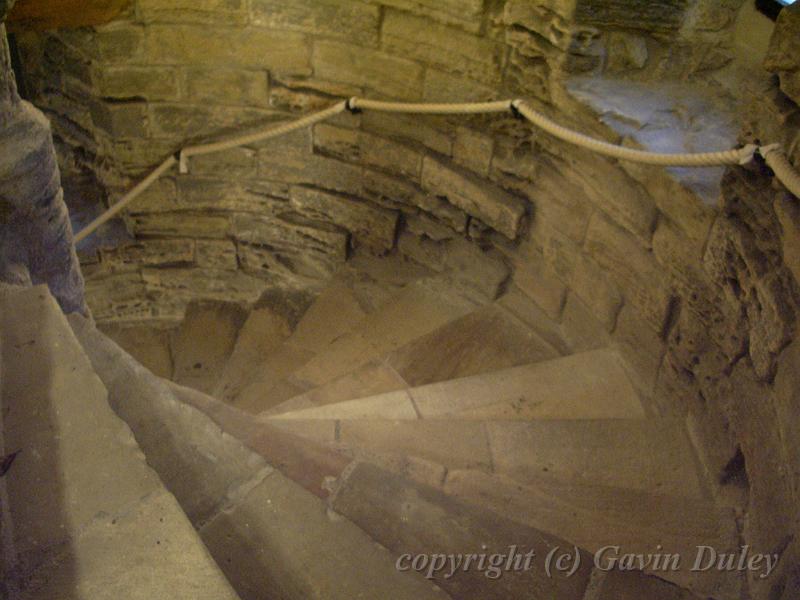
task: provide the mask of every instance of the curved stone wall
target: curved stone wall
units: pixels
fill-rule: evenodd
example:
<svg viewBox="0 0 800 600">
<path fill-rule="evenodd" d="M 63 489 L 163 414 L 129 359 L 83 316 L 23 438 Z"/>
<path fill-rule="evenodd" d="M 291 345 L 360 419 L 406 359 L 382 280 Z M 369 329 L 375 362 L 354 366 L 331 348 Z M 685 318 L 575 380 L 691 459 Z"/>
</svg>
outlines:
<svg viewBox="0 0 800 600">
<path fill-rule="evenodd" d="M 556 141 L 508 115 L 462 118 L 352 114 L 270 143 L 190 160 L 190 174 L 165 177 L 124 218 L 137 243 L 84 255 L 90 301 L 97 320 L 177 319 L 193 297 L 254 300 L 265 287 L 315 288 L 357 247 L 379 254 L 395 250 L 436 270 L 448 272 L 489 297 L 515 285 L 561 325 L 575 350 L 613 343 L 624 353 L 654 411 L 687 417 L 692 432 L 709 450 L 702 458 L 720 495 L 740 482 L 750 494 L 743 538 L 761 552 L 785 551 L 781 572 L 769 581 L 751 581 L 755 598 L 778 598 L 796 574 L 798 520 L 800 464 L 797 325 L 800 222 L 796 200 L 773 185 L 765 167 L 688 171 L 615 163 Z M 352 95 L 413 101 L 476 100 L 523 96 L 564 124 L 607 139 L 659 150 L 703 150 L 729 146 L 735 139 L 783 142 L 800 165 L 796 79 L 800 59 L 797 9 L 785 9 L 766 65 L 779 75 L 780 89 L 764 70 L 744 71 L 730 61 L 731 28 L 740 3 L 664 1 L 633 7 L 627 2 L 560 2 L 552 0 L 401 0 L 349 1 L 197 0 L 187 3 L 138 0 L 125 18 L 99 28 L 40 34 L 18 32 L 29 86 L 52 118 L 64 152 L 77 168 L 90 169 L 113 196 L 185 143 L 286 119 Z"/>
</svg>

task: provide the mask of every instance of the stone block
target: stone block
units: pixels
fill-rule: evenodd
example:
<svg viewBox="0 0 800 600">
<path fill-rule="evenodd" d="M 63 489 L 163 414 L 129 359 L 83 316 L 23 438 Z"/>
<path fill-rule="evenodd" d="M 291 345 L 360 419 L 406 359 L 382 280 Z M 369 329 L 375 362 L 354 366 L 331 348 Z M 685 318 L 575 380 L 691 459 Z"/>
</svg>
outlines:
<svg viewBox="0 0 800 600">
<path fill-rule="evenodd" d="M 530 551 L 537 557 L 546 556 L 550 548 L 565 544 L 558 539 L 527 526 L 515 523 L 498 514 L 464 504 L 432 488 L 400 478 L 367 463 L 359 463 L 349 474 L 334 499 L 334 509 L 370 533 L 373 538 L 396 553 L 461 553 L 460 548 L 483 548 L 487 552 L 507 552 L 511 544 L 522 555 Z M 445 573 L 432 573 L 433 581 L 453 597 L 468 597 L 472 595 L 488 600 L 526 597 L 577 600 L 583 596 L 588 580 L 591 560 L 588 555 L 581 555 L 581 566 L 571 578 L 562 573 L 548 578 L 542 569 L 507 571 L 498 579 L 486 578 L 487 572 L 463 570 L 450 577 Z"/>
<path fill-rule="evenodd" d="M 530 247 L 523 251 L 521 246 L 519 252 L 511 252 L 508 256 L 513 268 L 513 279 L 515 284 L 523 293 L 534 301 L 551 319 L 559 320 L 565 300 L 567 289 L 565 284 L 554 272 L 539 250 Z"/>
<path fill-rule="evenodd" d="M 234 237 L 241 243 L 237 244 L 239 260 L 243 268 L 248 271 L 260 271 L 283 270 L 309 277 L 321 277 L 329 275 L 339 263 L 344 262 L 349 241 L 347 232 L 333 226 L 317 222 L 290 221 L 248 214 L 234 216 Z"/>
<path fill-rule="evenodd" d="M 366 130 L 389 135 L 397 138 L 416 142 L 439 154 L 448 156 L 452 155 L 453 142 L 452 137 L 452 128 L 440 119 L 428 117 L 424 119 L 410 115 L 380 113 L 375 111 L 367 111 L 362 116 L 362 126 Z"/>
<path fill-rule="evenodd" d="M 315 76 L 325 80 L 354 85 L 374 90 L 385 96 L 405 100 L 419 100 L 422 95 L 422 67 L 417 63 L 382 52 L 344 43 L 329 41 L 315 41 L 312 64 Z"/>
<path fill-rule="evenodd" d="M 589 307 L 596 318 L 609 331 L 613 330 L 617 322 L 617 318 L 623 303 L 622 293 L 609 281 L 601 268 L 589 258 L 579 253 L 576 257 L 573 270 L 569 278 L 568 283 L 573 292 Z"/>
<path fill-rule="evenodd" d="M 253 23 L 273 29 L 303 32 L 319 36 L 341 38 L 363 46 L 377 46 L 380 11 L 379 7 L 349 0 L 303 0 L 289 3 L 278 0 L 253 0 L 251 7 Z"/>
<path fill-rule="evenodd" d="M 528 57 L 513 49 L 509 55 L 505 76 L 505 87 L 515 97 L 524 96 L 531 96 L 546 102 L 550 102 L 550 89 L 551 67 L 545 57 Z"/>
<path fill-rule="evenodd" d="M 455 73 L 488 85 L 495 86 L 499 84 L 502 75 L 504 49 L 502 45 L 486 37 L 475 36 L 457 29 L 436 23 L 427 18 L 392 10 L 386 12 L 382 26 L 382 45 L 388 52 L 412 58 L 450 73 Z"/>
<path fill-rule="evenodd" d="M 254 302 L 263 293 L 264 281 L 239 271 L 235 272 L 224 270 L 200 269 L 185 269 L 167 268 L 163 269 L 145 268 L 142 272 L 142 277 L 149 295 L 157 297 L 169 306 L 168 300 L 184 308 L 192 300 L 217 300 L 227 302 Z"/>
<path fill-rule="evenodd" d="M 121 597 L 144 598 L 170 597 L 176 600 L 236 600 L 238 596 L 211 557 L 173 496 L 164 490 L 148 496 L 122 515 L 101 514 L 52 565 L 47 566 L 48 574 L 37 574 L 34 584 L 23 597 L 27 599 L 64 597 L 66 589 L 76 597 L 89 597 L 99 600 L 113 600 Z"/>
<path fill-rule="evenodd" d="M 129 270 L 138 268 L 142 266 L 171 266 L 188 265 L 194 262 L 195 250 L 194 240 L 186 239 L 177 239 L 173 240 L 146 240 L 133 244 L 123 245 L 113 249 L 100 249 L 102 267 L 115 271 Z"/>
<path fill-rule="evenodd" d="M 800 282 L 800 210 L 795 199 L 787 194 L 783 194 L 776 199 L 773 206 L 781 227 L 781 242 L 783 253 L 783 261 L 792 273 L 796 281 Z"/>
<path fill-rule="evenodd" d="M 669 218 L 661 216 L 652 240 L 653 252 L 657 260 L 678 279 L 689 284 L 706 281 L 708 277 L 704 271 L 702 265 L 704 248 L 703 241 L 691 239 L 676 225 Z"/>
<path fill-rule="evenodd" d="M 201 268 L 229 270 L 233 271 L 238 268 L 236 246 L 232 241 L 224 240 L 206 240 L 200 239 L 196 241 L 195 258 L 196 265 Z"/>
<path fill-rule="evenodd" d="M 395 558 L 349 520 L 338 517 L 323 501 L 276 471 L 240 497 L 201 529 L 200 534 L 215 559 L 230 579 L 239 582 L 242 597 L 303 598 L 309 600 L 344 600 L 377 596 L 401 600 L 435 600 L 442 595 L 421 577 L 399 572 L 395 566 Z M 354 561 L 362 565 L 358 570 L 349 567 Z M 316 556 L 326 556 L 325 560 L 317 560 Z M 280 561 L 274 559 L 279 555 L 283 557 Z"/>
<path fill-rule="evenodd" d="M 219 27 L 212 29 L 191 25 L 153 25 L 147 29 L 146 46 L 148 60 L 157 64 L 217 66 L 231 68 L 258 68 L 291 75 L 310 75 L 310 49 L 303 34 L 292 32 L 267 31 L 262 29 L 243 29 Z"/>
<path fill-rule="evenodd" d="M 715 212 L 713 207 L 707 206 L 700 197 L 687 186 L 660 167 L 639 164 L 626 161 L 620 161 L 619 165 L 632 177 L 640 183 L 654 200 L 658 209 L 667 216 L 690 238 L 701 243 L 705 241 L 712 224 Z"/>
<path fill-rule="evenodd" d="M 554 46 L 562 50 L 567 50 L 572 42 L 571 37 L 570 22 L 572 18 L 575 4 L 570 1 L 566 2 L 559 0 L 547 0 L 543 2 L 529 2 L 525 0 L 511 0 L 505 4 L 503 14 L 503 22 L 509 26 L 521 27 L 536 34 Z"/>
<path fill-rule="evenodd" d="M 81 48 L 88 46 L 94 48 L 98 59 L 103 62 L 110 63 L 127 63 L 141 58 L 144 52 L 145 38 L 145 28 L 139 25 L 135 25 L 128 22 L 118 22 L 98 27 L 95 32 L 93 40 L 86 40 L 85 44 L 81 44 Z"/>
<path fill-rule="evenodd" d="M 462 75 L 449 73 L 439 69 L 429 67 L 425 74 L 423 90 L 423 101 L 434 103 L 441 102 L 445 103 L 456 102 L 481 102 L 495 100 L 501 95 L 498 89 L 469 79 Z"/>
<path fill-rule="evenodd" d="M 188 67 L 183 70 L 182 84 L 186 99 L 190 102 L 198 104 L 216 104 L 254 106 L 269 106 L 269 91 L 268 72 L 261 70 L 253 70 L 197 67 Z"/>
<path fill-rule="evenodd" d="M 576 163 L 563 170 L 567 179 L 575 182 L 585 192 L 581 195 L 607 214 L 618 224 L 623 226 L 640 239 L 645 245 L 649 245 L 656 222 L 658 212 L 654 201 L 644 188 L 617 166 L 601 157 L 569 148 L 569 152 L 577 155 Z"/>
<path fill-rule="evenodd" d="M 101 149 L 107 156 L 111 157 L 114 163 L 121 173 L 127 176 L 139 177 L 157 167 L 165 158 L 178 150 L 180 145 L 175 141 L 134 138 L 124 140 L 108 139 L 101 140 Z"/>
<path fill-rule="evenodd" d="M 171 0 L 167 2 L 160 0 L 139 0 L 137 6 L 140 17 L 146 22 L 165 22 L 194 23 L 214 25 L 221 24 L 245 24 L 248 19 L 248 8 L 246 0 Z"/>
<path fill-rule="evenodd" d="M 475 245 L 460 237 L 456 237 L 443 243 L 447 246 L 444 252 L 444 268 L 449 272 L 452 279 L 469 290 L 477 292 L 483 298 L 492 301 L 499 296 L 510 275 L 510 269 L 497 253 L 484 252 Z"/>
<path fill-rule="evenodd" d="M 39 567 L 65 548 L 77 543 L 98 514 L 119 515 L 136 505 L 143 496 L 160 489 L 158 477 L 148 466 L 128 427 L 108 406 L 106 390 L 71 331 L 66 318 L 46 287 L 38 286 L 4 294 L 2 299 L 3 361 L 3 441 L 8 451 L 21 451 L 4 477 L 4 534 L 7 539 L 2 568 L 3 579 L 30 576 Z M 9 518 L 14 528 L 5 530 Z"/>
<path fill-rule="evenodd" d="M 303 153 L 295 150 L 290 150 L 278 153 L 273 150 L 264 150 L 259 152 L 257 159 L 259 177 L 269 180 L 294 184 L 308 184 L 328 190 L 359 196 L 363 188 L 362 179 L 363 169 L 358 166 L 345 163 L 328 157 Z"/>
<path fill-rule="evenodd" d="M 131 215 L 128 219 L 132 230 L 135 235 L 142 235 L 174 237 L 224 238 L 230 233 L 230 224 L 228 216 L 202 214 L 185 211 L 177 211 L 175 212 L 152 213 Z"/>
<path fill-rule="evenodd" d="M 166 100 L 176 100 L 179 94 L 177 78 L 174 70 L 169 68 L 121 66 L 102 66 L 95 69 L 92 77 L 97 93 L 102 97 L 118 100 L 123 99 L 143 99 L 151 101 Z"/>
<path fill-rule="evenodd" d="M 191 176 L 210 177 L 236 181 L 257 179 L 256 151 L 250 148 L 238 147 L 206 155 L 193 156 L 189 160 L 189 168 Z M 288 193 L 285 189 L 282 193 L 276 189 L 274 194 L 284 198 Z"/>
<path fill-rule="evenodd" d="M 140 272 L 124 272 L 116 274 L 100 273 L 96 276 L 86 280 L 86 292 L 87 300 L 94 311 L 94 307 L 102 308 L 116 304 L 134 300 L 145 292 Z"/>
<path fill-rule="evenodd" d="M 279 115 L 270 110 L 265 110 L 198 104 L 185 104 L 160 103 L 150 105 L 149 110 L 151 128 L 154 136 L 179 140 L 186 140 L 212 136 L 219 136 L 226 133 L 239 133 L 249 129 L 262 128 L 278 119 Z"/>
<path fill-rule="evenodd" d="M 781 434 L 781 439 L 784 446 L 784 455 L 787 461 L 786 470 L 795 498 L 800 493 L 800 422 L 800 372 L 797 367 L 800 362 L 800 344 L 796 341 L 785 349 L 779 358 L 774 390 L 774 402 L 776 414 L 776 422 Z"/>
<path fill-rule="evenodd" d="M 567 293 L 561 318 L 561 329 L 563 337 L 572 352 L 579 352 L 596 349 L 607 346 L 609 342 L 609 336 L 603 325 L 595 318 L 588 307 L 572 293 Z"/>
<path fill-rule="evenodd" d="M 540 251 L 554 272 L 562 281 L 568 282 L 575 270 L 575 266 L 581 251 L 580 246 L 575 242 L 560 232 L 548 226 L 549 227 L 538 227 L 532 233 L 530 244 Z"/>
<path fill-rule="evenodd" d="M 276 186 L 267 182 L 235 182 L 195 177 L 191 176 L 178 178 L 178 191 L 177 210 L 185 210 L 215 212 L 225 211 L 252 212 L 264 215 L 276 215 L 288 209 L 286 198 L 279 195 L 286 191 L 288 197 L 288 189 L 281 185 Z"/>
<path fill-rule="evenodd" d="M 639 389 L 648 394 L 652 393 L 655 387 L 657 375 L 663 358 L 666 346 L 662 339 L 648 327 L 643 318 L 637 314 L 635 309 L 631 306 L 624 306 L 619 314 L 613 336 L 614 344 L 635 375 L 634 379 Z"/>
<path fill-rule="evenodd" d="M 532 217 L 532 236 L 544 240 L 549 237 L 549 230 L 556 230 L 577 244 L 583 241 L 593 209 L 591 204 L 587 201 L 581 187 L 568 177 L 556 173 L 550 166 L 544 165 L 532 185 L 519 185 L 519 191 L 529 198 L 533 206 Z"/>
<path fill-rule="evenodd" d="M 465 30 L 477 34 L 480 30 L 485 0 L 368 0 L 373 3 L 389 6 L 418 15 L 428 17 L 439 22 L 451 25 L 455 25 Z"/>
<path fill-rule="evenodd" d="M 128 212 L 133 213 L 162 212 L 176 210 L 179 208 L 177 189 L 175 179 L 166 177 L 161 177 L 133 201 L 127 208 Z"/>
<path fill-rule="evenodd" d="M 372 205 L 354 198 L 330 193 L 311 188 L 292 186 L 289 205 L 297 212 L 307 218 L 331 223 L 347 230 L 352 234 L 356 245 L 363 245 L 377 253 L 383 253 L 393 249 L 399 213 Z"/>
<path fill-rule="evenodd" d="M 585 244 L 586 253 L 598 263 L 621 288 L 626 300 L 636 307 L 655 332 L 662 333 L 666 325 L 672 296 L 667 276 L 652 254 L 645 249 L 627 232 L 598 214 L 595 214 L 590 222 Z"/>
<path fill-rule="evenodd" d="M 407 179 L 418 180 L 422 163 L 422 155 L 418 152 L 388 139 L 357 130 L 338 127 L 326 124 L 319 124 L 314 127 L 314 146 L 316 150 L 348 161 L 359 162 L 400 175 Z"/>
<path fill-rule="evenodd" d="M 800 61 L 798 57 L 800 53 L 800 7 L 793 5 L 782 8 L 780 12 L 770 42 L 769 48 L 763 64 L 766 69 L 779 75 L 781 90 L 796 102 L 800 102 Z"/>
<path fill-rule="evenodd" d="M 519 198 L 463 174 L 447 166 L 430 156 L 426 156 L 423 163 L 422 182 L 423 188 L 436 195 L 447 198 L 449 202 L 460 208 L 469 214 L 477 217 L 494 229 L 510 239 L 516 238 L 525 212 L 524 203 Z"/>
<path fill-rule="evenodd" d="M 456 135 L 453 147 L 453 158 L 456 163 L 482 176 L 488 176 L 491 164 L 494 144 L 493 139 L 489 136 L 465 127 L 459 127 L 456 131 Z"/>
<path fill-rule="evenodd" d="M 101 129 L 115 138 L 123 139 L 128 138 L 144 138 L 149 137 L 149 120 L 147 112 L 147 105 L 141 102 L 109 103 L 100 101 L 92 104 L 91 109 L 92 118 L 95 126 Z"/>
<path fill-rule="evenodd" d="M 600 2 L 592 2 L 585 0 L 577 0 L 576 5 L 575 18 L 578 23 L 608 29 L 631 29 L 651 31 L 666 33 L 677 31 L 681 26 L 687 5 L 686 0 L 662 0 L 658 2 L 637 6 L 637 10 L 631 10 L 631 6 L 620 0 L 604 0 Z"/>
</svg>

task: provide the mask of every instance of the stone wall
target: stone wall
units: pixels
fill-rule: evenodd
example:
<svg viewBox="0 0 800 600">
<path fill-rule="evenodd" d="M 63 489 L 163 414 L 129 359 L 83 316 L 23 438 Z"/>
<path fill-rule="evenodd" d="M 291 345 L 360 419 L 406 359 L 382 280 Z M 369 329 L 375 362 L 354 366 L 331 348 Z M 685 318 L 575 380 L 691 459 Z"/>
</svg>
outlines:
<svg viewBox="0 0 800 600">
<path fill-rule="evenodd" d="M 786 551 L 781 572 L 767 581 L 751 581 L 753 598 L 789 599 L 795 591 L 799 496 L 797 348 L 799 221 L 796 201 L 774 184 L 765 166 L 688 171 L 617 163 L 555 141 L 508 114 L 465 118 L 365 114 L 348 114 L 280 140 L 190 160 L 190 174 L 164 177 L 124 217 L 137 243 L 87 254 L 85 268 L 91 305 L 98 320 L 179 319 L 188 301 L 197 297 L 254 300 L 265 287 L 315 288 L 357 247 L 379 254 L 394 251 L 458 278 L 476 291 L 490 296 L 515 285 L 561 325 L 575 351 L 612 343 L 627 357 L 640 389 L 658 413 L 685 416 L 706 453 L 702 458 L 719 495 L 749 491 L 743 538 L 760 552 Z M 782 142 L 799 165 L 797 9 L 784 10 L 766 66 L 778 74 L 780 89 L 765 70 L 741 72 L 731 62 L 731 27 L 740 2 L 562 2 L 551 0 L 400 0 L 350 1 L 196 0 L 190 3 L 138 0 L 123 19 L 95 29 L 17 34 L 37 101 L 51 115 L 66 160 L 95 175 L 113 197 L 183 144 L 251 126 L 272 124 L 354 95 L 415 101 L 478 100 L 521 96 L 566 125 L 606 139 L 658 150 L 706 150 L 754 140 Z"/>
</svg>

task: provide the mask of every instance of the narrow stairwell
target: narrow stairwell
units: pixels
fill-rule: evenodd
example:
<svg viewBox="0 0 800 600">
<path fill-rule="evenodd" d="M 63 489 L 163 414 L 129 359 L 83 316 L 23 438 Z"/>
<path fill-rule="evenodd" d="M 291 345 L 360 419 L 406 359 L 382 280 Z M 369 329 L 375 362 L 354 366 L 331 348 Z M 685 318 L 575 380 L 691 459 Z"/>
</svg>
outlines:
<svg viewBox="0 0 800 600">
<path fill-rule="evenodd" d="M 398 266 L 390 257 L 384 266 L 349 264 L 303 312 L 263 302 L 239 319 L 235 341 L 226 333 L 225 353 L 214 350 L 216 376 L 195 389 L 154 377 L 97 330 L 74 318 L 73 325 L 111 395 L 112 404 L 131 425 L 148 459 L 187 511 L 209 549 L 243 599 L 364 597 L 541 598 L 588 600 L 740 598 L 742 582 L 737 573 L 690 569 L 698 545 L 731 552 L 739 547 L 739 508 L 726 502 L 706 480 L 682 420 L 662 417 L 639 395 L 620 356 L 612 347 L 574 353 L 556 325 L 509 295 L 494 300 L 471 293 L 449 278 L 413 271 L 388 279 Z M 511 570 L 494 579 L 483 569 L 432 570 L 401 567 L 420 554 L 508 553 L 510 548 L 536 557 L 529 570 Z M 563 550 L 577 557 L 573 574 L 544 572 L 545 557 Z M 649 563 L 608 570 L 607 557 L 651 556 Z M 678 554 L 680 567 L 665 569 L 664 561 Z M 201 495 L 208 499 L 203 510 L 194 509 Z M 147 398 L 128 406 L 147 387 Z M 172 350 L 176 366 L 184 358 Z"/>
</svg>

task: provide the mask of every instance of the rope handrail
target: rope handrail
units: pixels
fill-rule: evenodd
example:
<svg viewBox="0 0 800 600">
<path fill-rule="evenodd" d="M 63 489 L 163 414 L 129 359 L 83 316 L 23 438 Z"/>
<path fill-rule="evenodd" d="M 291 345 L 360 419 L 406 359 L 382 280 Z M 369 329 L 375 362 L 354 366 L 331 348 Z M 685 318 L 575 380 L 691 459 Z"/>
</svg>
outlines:
<svg viewBox="0 0 800 600">
<path fill-rule="evenodd" d="M 521 99 L 474 103 L 404 103 L 379 101 L 353 97 L 328 108 L 280 125 L 247 133 L 217 142 L 188 146 L 168 158 L 112 206 L 75 235 L 75 243 L 80 242 L 125 208 L 174 165 L 178 164 L 180 173 L 188 173 L 188 161 L 190 157 L 218 152 L 274 138 L 331 118 L 347 110 L 354 113 L 369 110 L 396 113 L 425 114 L 467 114 L 494 113 L 510 111 L 551 135 L 567 142 L 613 158 L 646 164 L 665 166 L 700 167 L 748 164 L 757 153 L 762 156 L 777 178 L 794 195 L 800 199 L 800 174 L 789 162 L 779 144 L 760 146 L 750 144 L 724 151 L 692 153 L 659 153 L 636 149 L 603 141 L 564 127 L 534 109 Z"/>
</svg>

